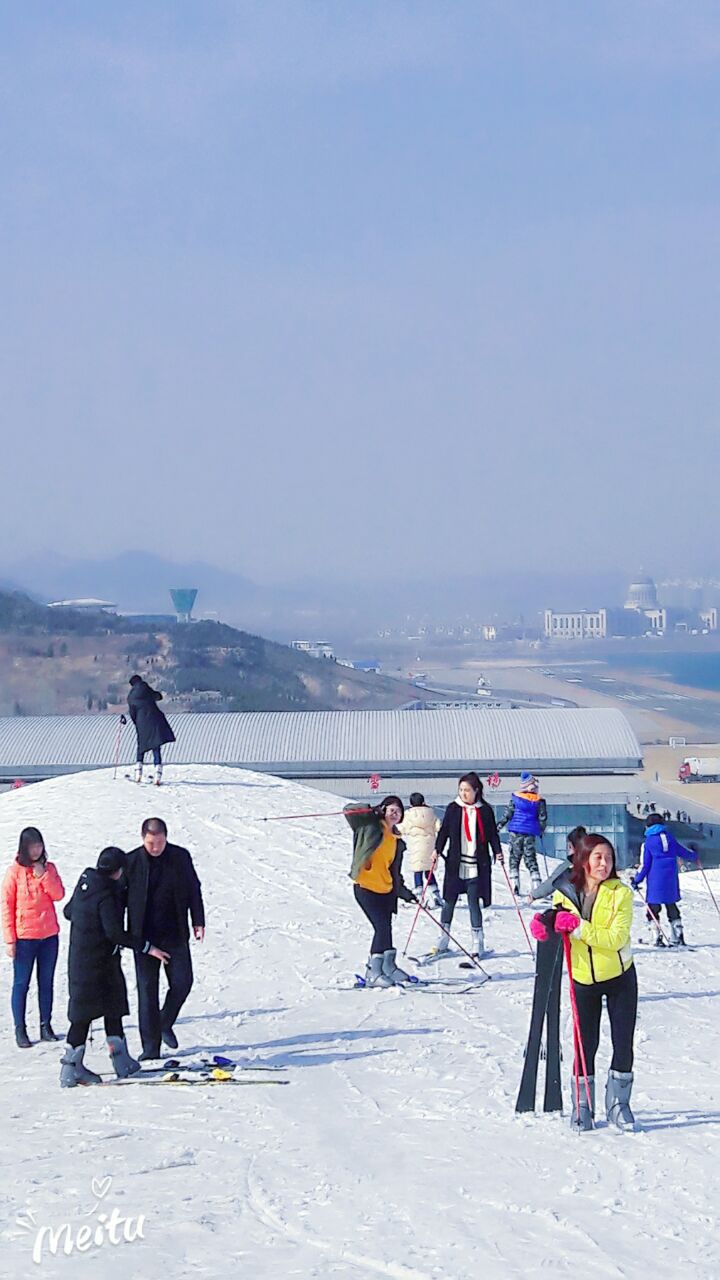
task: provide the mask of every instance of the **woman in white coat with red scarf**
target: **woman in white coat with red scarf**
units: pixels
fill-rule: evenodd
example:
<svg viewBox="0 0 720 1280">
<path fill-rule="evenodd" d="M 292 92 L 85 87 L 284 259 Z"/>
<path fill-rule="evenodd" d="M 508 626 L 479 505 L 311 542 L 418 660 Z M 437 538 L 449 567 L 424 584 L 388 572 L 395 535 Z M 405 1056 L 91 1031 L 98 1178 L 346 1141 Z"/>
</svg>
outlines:
<svg viewBox="0 0 720 1280">
<path fill-rule="evenodd" d="M 504 861 L 493 809 L 484 799 L 482 783 L 474 771 L 460 777 L 457 798 L 448 805 L 436 840 L 436 851 L 445 861 L 443 892 L 444 904 L 440 921 L 449 931 L 458 897 L 467 893 L 471 922 L 471 955 L 481 959 L 484 949 L 483 921 L 481 904 L 488 908 L 491 902 L 491 860 Z M 448 933 L 443 933 L 437 950 L 440 955 L 447 950 L 449 943 Z"/>
</svg>

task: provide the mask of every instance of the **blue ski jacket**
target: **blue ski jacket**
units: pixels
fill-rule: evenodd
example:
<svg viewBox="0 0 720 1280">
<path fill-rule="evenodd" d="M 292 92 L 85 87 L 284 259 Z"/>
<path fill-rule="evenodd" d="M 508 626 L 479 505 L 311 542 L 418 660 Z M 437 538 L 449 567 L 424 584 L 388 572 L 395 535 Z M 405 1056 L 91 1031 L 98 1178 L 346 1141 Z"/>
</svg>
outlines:
<svg viewBox="0 0 720 1280">
<path fill-rule="evenodd" d="M 677 902 L 681 898 L 678 869 L 678 859 L 692 860 L 692 854 L 682 846 L 664 825 L 656 824 L 646 829 L 645 838 L 642 848 L 642 864 L 640 872 L 633 880 L 635 888 L 647 879 L 647 901 L 651 904 L 664 904 Z"/>
</svg>

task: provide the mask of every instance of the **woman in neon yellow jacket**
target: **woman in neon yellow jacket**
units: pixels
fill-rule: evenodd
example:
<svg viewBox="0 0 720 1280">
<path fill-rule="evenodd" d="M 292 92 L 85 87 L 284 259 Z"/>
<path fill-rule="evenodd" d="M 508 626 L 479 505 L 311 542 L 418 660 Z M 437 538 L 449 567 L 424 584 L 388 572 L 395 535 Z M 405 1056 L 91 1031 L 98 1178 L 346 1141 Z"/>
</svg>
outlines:
<svg viewBox="0 0 720 1280">
<path fill-rule="evenodd" d="M 589 834 L 580 839 L 571 868 L 556 881 L 552 909 L 533 918 L 533 934 L 538 940 L 553 932 L 569 934 L 573 979 L 592 1108 L 588 1107 L 587 1095 L 581 1090 L 579 1112 L 573 1096 L 572 1124 L 584 1130 L 593 1127 L 595 1089 L 594 1070 L 599 1039 L 603 996 L 607 1001 L 613 1051 L 605 1098 L 608 1121 L 620 1128 L 635 1128 L 630 1103 L 633 1080 L 633 1045 L 638 999 L 637 977 L 630 942 L 633 904 L 631 891 L 617 876 L 615 849 L 603 835 Z"/>
</svg>

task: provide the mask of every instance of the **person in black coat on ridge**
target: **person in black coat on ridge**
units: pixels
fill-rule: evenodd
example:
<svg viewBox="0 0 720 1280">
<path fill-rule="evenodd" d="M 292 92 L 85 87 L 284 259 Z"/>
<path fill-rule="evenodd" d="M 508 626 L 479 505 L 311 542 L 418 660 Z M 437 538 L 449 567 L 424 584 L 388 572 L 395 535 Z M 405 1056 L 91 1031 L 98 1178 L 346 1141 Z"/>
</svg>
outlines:
<svg viewBox="0 0 720 1280">
<path fill-rule="evenodd" d="M 194 983 L 189 943 L 188 913 L 196 940 L 202 941 L 205 933 L 205 916 L 200 882 L 188 849 L 167 842 L 167 825 L 161 818 L 148 818 L 142 824 L 143 844 L 129 853 L 127 865 L 127 924 L 129 932 L 136 936 L 153 937 L 169 956 L 165 969 L 168 981 L 168 988 L 163 1006 L 159 1007 L 159 987 L 160 961 L 151 954 L 135 953 L 140 1032 L 143 1045 L 141 1060 L 160 1058 L 161 1041 L 174 1051 L 179 1044 L 172 1028 Z"/>
<path fill-rule="evenodd" d="M 160 786 L 163 770 L 161 750 L 163 745 L 175 741 L 175 736 L 166 717 L 157 705 L 163 696 L 160 691 L 152 689 L 138 674 L 134 674 L 129 681 L 131 688 L 127 699 L 129 712 L 136 730 L 137 740 L 137 760 L 135 781 L 141 783 L 143 774 L 144 756 L 148 751 L 152 751 L 155 768 L 155 783 Z"/>
<path fill-rule="evenodd" d="M 121 948 L 126 947 L 155 958 L 156 963 L 167 961 L 167 954 L 150 943 L 132 936 L 123 930 L 123 900 L 121 884 L 127 861 L 125 852 L 116 847 L 107 847 L 100 853 L 96 867 L 84 870 L 63 913 L 71 923 L 68 965 L 69 992 L 67 1048 L 61 1061 L 60 1083 L 62 1088 L 102 1083 L 101 1077 L 84 1066 L 84 1055 L 90 1024 L 94 1019 L 103 1017 L 111 1060 L 117 1076 L 124 1078 L 140 1070 L 140 1065 L 129 1054 L 123 1031 L 122 1018 L 128 1015 L 127 993 L 120 957 Z"/>
<path fill-rule="evenodd" d="M 444 906 L 441 913 L 441 923 L 449 930 L 458 897 L 466 892 L 470 911 L 472 940 L 471 955 L 481 959 L 484 948 L 484 941 L 481 903 L 488 907 L 491 902 L 491 851 L 494 860 L 504 861 L 493 809 L 483 798 L 483 786 L 476 772 L 469 772 L 459 779 L 457 799 L 448 804 L 436 841 L 436 853 L 445 859 L 445 871 L 443 889 Z M 442 933 L 437 949 L 440 954 L 447 950 L 449 943 L 448 933 Z"/>
</svg>

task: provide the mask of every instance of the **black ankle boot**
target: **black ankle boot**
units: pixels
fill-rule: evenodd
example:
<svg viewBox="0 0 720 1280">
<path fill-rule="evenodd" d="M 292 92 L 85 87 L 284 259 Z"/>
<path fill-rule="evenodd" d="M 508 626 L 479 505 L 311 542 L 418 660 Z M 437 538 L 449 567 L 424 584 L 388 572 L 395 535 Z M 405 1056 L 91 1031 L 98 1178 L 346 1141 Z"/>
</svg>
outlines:
<svg viewBox="0 0 720 1280">
<path fill-rule="evenodd" d="M 15 1033 L 16 1043 L 18 1048 L 28 1048 L 33 1046 L 27 1034 L 26 1028 L 23 1024 L 15 1027 Z"/>
<path fill-rule="evenodd" d="M 49 1021 L 40 1024 L 40 1040 L 48 1042 L 54 1042 L 63 1038 L 55 1034 Z"/>
</svg>

